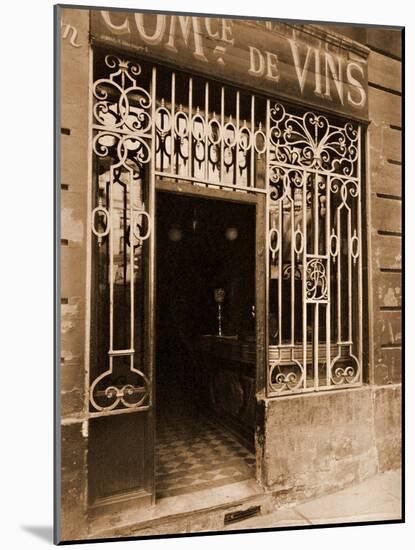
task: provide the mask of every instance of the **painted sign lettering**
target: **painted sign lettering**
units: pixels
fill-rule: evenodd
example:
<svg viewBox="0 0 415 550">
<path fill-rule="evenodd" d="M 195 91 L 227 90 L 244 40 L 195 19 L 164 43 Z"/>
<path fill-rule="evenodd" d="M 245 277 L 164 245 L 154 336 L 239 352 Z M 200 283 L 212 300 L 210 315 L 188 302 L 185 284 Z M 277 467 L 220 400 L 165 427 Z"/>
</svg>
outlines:
<svg viewBox="0 0 415 550">
<path fill-rule="evenodd" d="M 61 24 L 61 28 L 62 34 L 61 32 L 62 39 L 69 39 L 69 41 L 70 45 L 76 48 L 82 47 L 81 46 L 81 44 L 77 43 L 78 30 L 77 30 L 75 26 L 69 24 L 62 21 Z"/>
<path fill-rule="evenodd" d="M 225 81 L 262 91 L 267 94 L 321 107 L 358 118 L 367 118 L 367 65 L 364 49 L 350 52 L 344 42 L 323 42 L 320 36 L 283 23 L 262 24 L 254 21 L 178 15 L 151 14 L 108 11 L 91 11 L 91 28 L 93 40 L 127 48 L 156 61 L 163 62 L 188 70 L 195 70 Z"/>
</svg>

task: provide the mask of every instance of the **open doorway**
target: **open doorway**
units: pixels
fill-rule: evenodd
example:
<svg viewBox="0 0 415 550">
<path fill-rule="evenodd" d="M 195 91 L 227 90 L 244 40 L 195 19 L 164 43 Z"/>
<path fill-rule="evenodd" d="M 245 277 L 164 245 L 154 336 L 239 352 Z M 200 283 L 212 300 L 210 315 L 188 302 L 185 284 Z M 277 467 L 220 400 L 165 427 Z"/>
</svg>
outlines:
<svg viewBox="0 0 415 550">
<path fill-rule="evenodd" d="M 229 484 L 255 477 L 254 437 L 255 403 L 255 206 L 246 204 L 159 192 L 157 196 L 156 317 L 156 453 L 157 465 L 156 488 L 158 497 L 174 496 Z"/>
</svg>

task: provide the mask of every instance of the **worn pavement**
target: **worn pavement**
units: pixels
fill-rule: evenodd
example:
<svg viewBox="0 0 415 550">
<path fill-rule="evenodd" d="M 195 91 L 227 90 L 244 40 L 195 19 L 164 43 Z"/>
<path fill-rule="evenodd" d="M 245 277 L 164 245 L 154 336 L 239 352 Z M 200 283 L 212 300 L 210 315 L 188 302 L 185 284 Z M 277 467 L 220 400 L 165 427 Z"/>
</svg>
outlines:
<svg viewBox="0 0 415 550">
<path fill-rule="evenodd" d="M 260 517 L 254 517 L 229 526 L 224 530 L 268 528 L 276 528 L 289 526 L 312 525 L 340 523 L 368 522 L 372 521 L 401 519 L 401 470 L 396 470 L 377 475 L 355 486 L 324 496 L 300 503 L 290 507 L 280 508 L 279 510 Z"/>
</svg>

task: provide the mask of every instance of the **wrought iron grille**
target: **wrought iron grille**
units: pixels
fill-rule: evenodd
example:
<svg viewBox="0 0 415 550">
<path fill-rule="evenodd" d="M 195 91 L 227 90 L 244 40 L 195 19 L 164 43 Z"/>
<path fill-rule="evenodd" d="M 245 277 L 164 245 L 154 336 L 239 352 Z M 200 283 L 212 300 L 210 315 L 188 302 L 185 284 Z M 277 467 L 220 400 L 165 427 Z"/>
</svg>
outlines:
<svg viewBox="0 0 415 550">
<path fill-rule="evenodd" d="M 92 220 L 93 246 L 93 292 L 96 299 L 92 317 L 93 337 L 90 395 L 91 414 L 109 414 L 147 409 L 151 406 L 151 380 L 145 364 L 145 289 L 148 282 L 146 259 L 153 234 L 154 215 L 151 198 L 157 178 L 189 181 L 196 186 L 219 188 L 234 193 L 257 193 L 265 195 L 269 254 L 268 287 L 269 291 L 267 392 L 270 396 L 358 385 L 362 379 L 362 290 L 361 235 L 360 128 L 352 122 L 339 127 L 324 116 L 311 112 L 299 113 L 269 99 L 197 77 L 98 52 L 95 56 L 92 96 L 94 179 Z"/>
<path fill-rule="evenodd" d="M 205 185 L 236 191 L 265 192 L 265 154 L 267 147 L 267 139 L 265 130 L 266 112 L 266 101 L 254 95 L 209 81 L 179 73 L 163 71 L 161 95 L 158 95 L 155 124 L 156 130 L 156 177 L 189 180 L 198 185 Z"/>
<path fill-rule="evenodd" d="M 268 389 L 269 395 L 276 395 L 357 385 L 362 382 L 362 289 L 361 236 L 360 127 L 350 122 L 340 127 L 330 122 L 327 117 L 310 112 L 299 115 L 288 112 L 283 105 L 276 103 L 268 111 L 268 190 L 270 268 L 269 277 L 269 356 Z"/>
<path fill-rule="evenodd" d="M 148 408 L 151 403 L 151 384 L 144 364 L 145 354 L 144 344 L 145 322 L 144 301 L 146 281 L 145 245 L 152 236 L 152 212 L 147 208 L 150 194 L 149 166 L 154 155 L 154 71 L 143 71 L 139 64 L 110 55 L 95 58 L 95 78 L 92 89 L 93 101 L 93 137 L 92 142 L 95 184 L 94 193 L 95 206 L 92 212 L 92 231 L 94 235 L 93 288 L 95 303 L 92 319 L 93 338 L 95 342 L 91 367 L 90 406 L 94 413 L 116 413 Z"/>
</svg>

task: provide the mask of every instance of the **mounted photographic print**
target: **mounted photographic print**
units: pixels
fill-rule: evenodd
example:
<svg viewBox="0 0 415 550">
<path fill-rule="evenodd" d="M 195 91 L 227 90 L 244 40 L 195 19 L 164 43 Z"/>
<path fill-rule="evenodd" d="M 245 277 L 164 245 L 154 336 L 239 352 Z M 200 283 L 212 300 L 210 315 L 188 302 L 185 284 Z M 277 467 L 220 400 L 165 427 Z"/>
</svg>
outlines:
<svg viewBox="0 0 415 550">
<path fill-rule="evenodd" d="M 403 28 L 264 19 L 260 13 L 245 17 L 64 6 L 55 6 L 56 116 L 56 262 L 57 282 L 55 520 L 55 543 L 235 532 L 403 521 L 401 488 L 402 228 L 402 78 Z"/>
</svg>

